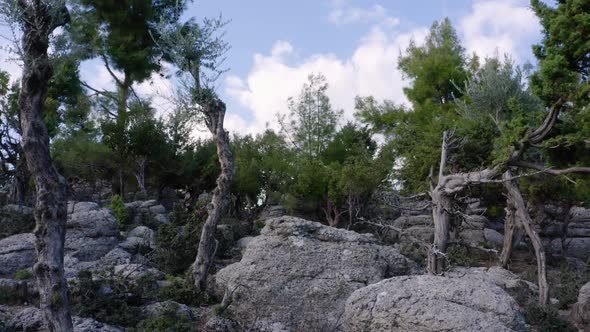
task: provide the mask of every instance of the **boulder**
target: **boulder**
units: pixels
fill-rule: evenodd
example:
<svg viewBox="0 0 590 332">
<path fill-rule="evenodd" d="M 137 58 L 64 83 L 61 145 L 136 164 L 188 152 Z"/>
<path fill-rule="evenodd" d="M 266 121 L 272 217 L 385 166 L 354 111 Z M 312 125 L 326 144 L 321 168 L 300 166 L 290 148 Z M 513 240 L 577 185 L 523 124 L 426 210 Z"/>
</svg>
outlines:
<svg viewBox="0 0 590 332">
<path fill-rule="evenodd" d="M 117 234 L 118 230 L 118 222 L 112 210 L 105 208 L 100 208 L 97 203 L 89 202 L 68 203 L 68 214 L 66 238 L 65 245 L 66 253 L 76 258 L 81 261 L 93 261 L 99 259 L 116 246 L 118 242 Z"/>
<path fill-rule="evenodd" d="M 485 228 L 483 232 L 483 235 L 486 242 L 496 248 L 501 248 L 503 245 L 504 237 L 502 234 L 495 230 L 487 228 Z"/>
<path fill-rule="evenodd" d="M 7 276 L 11 277 L 19 270 L 32 267 L 36 259 L 35 242 L 35 236 L 31 233 L 25 233 L 21 234 L 17 234 L 0 240 L 0 276 Z"/>
<path fill-rule="evenodd" d="M 193 318 L 191 309 L 187 305 L 178 303 L 174 301 L 157 302 L 144 306 L 141 311 L 143 316 L 149 318 L 156 317 L 162 314 L 168 310 L 174 310 L 178 316 L 185 317 L 190 320 L 194 319 Z"/>
<path fill-rule="evenodd" d="M 154 231 L 149 228 L 145 226 L 138 226 L 128 233 L 127 237 L 125 241 L 119 244 L 120 247 L 130 252 L 136 252 L 142 247 L 146 247 L 150 249 L 155 249 L 156 245 L 155 240 L 155 235 Z"/>
<path fill-rule="evenodd" d="M 346 299 L 354 290 L 379 281 L 390 276 L 410 274 L 416 271 L 415 264 L 391 247 L 380 245 L 373 236 L 330 227 L 298 218 L 287 216 L 268 220 L 260 235 L 248 241 L 241 261 L 223 268 L 215 276 L 216 289 L 220 296 L 225 293 L 231 304 L 228 309 L 230 316 L 246 325 L 255 322 L 258 329 L 264 331 L 294 330 L 309 331 L 327 330 L 338 325 L 343 312 Z"/>
<path fill-rule="evenodd" d="M 165 275 L 160 271 L 154 268 L 151 268 L 145 265 L 141 264 L 122 264 L 114 267 L 114 273 L 118 276 L 130 280 L 137 280 L 141 278 L 148 277 L 152 277 L 156 279 L 161 279 Z"/>
<path fill-rule="evenodd" d="M 590 237 L 588 238 L 575 238 L 567 239 L 566 242 L 567 247 L 565 251 L 565 255 L 581 259 L 586 260 L 590 259 Z M 549 244 L 549 248 L 547 248 L 553 252 L 562 252 L 561 239 L 554 239 Z"/>
<path fill-rule="evenodd" d="M 217 315 L 208 320 L 204 327 L 204 332 L 239 332 L 244 331 L 237 322 L 227 318 Z M 279 332 L 278 330 L 275 332 Z"/>
<path fill-rule="evenodd" d="M 572 310 L 570 316 L 571 320 L 575 323 L 580 330 L 585 331 L 590 331 L 590 282 L 588 282 L 580 289 L 577 301 L 572 307 Z"/>
<path fill-rule="evenodd" d="M 47 331 L 43 319 L 42 314 L 40 309 L 33 307 L 29 307 L 22 310 L 9 320 L 6 327 L 10 330 L 32 332 L 38 332 Z M 74 332 L 120 332 L 124 331 L 123 329 L 102 323 L 90 318 L 84 318 L 76 316 L 72 317 Z"/>
<path fill-rule="evenodd" d="M 395 277 L 357 290 L 348 298 L 343 319 L 344 331 L 393 331 L 424 332 L 447 331 L 488 331 L 492 332 L 507 331 L 525 331 L 525 323 L 519 307 L 513 298 L 500 288 L 492 283 L 466 278 L 454 278 L 426 275 L 412 276 Z"/>
</svg>

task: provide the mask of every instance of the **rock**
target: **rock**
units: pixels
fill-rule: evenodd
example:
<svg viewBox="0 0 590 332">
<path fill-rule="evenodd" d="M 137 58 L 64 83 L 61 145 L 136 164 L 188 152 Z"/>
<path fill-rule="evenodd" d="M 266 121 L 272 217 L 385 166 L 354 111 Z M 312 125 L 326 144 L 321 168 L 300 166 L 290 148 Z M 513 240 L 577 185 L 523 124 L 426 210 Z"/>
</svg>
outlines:
<svg viewBox="0 0 590 332">
<path fill-rule="evenodd" d="M 590 259 L 590 238 L 573 238 L 565 240 L 567 247 L 565 251 L 565 255 L 581 259 L 586 260 Z M 548 249 L 554 252 L 562 252 L 560 239 L 555 239 L 550 242 Z"/>
<path fill-rule="evenodd" d="M 270 330 L 274 331 L 281 327 L 287 330 L 317 331 L 336 326 L 343 312 L 346 299 L 354 290 L 391 276 L 409 274 L 415 272 L 415 264 L 402 255 L 394 248 L 380 245 L 373 236 L 330 227 L 298 218 L 288 216 L 268 220 L 260 235 L 249 241 L 240 262 L 228 266 L 219 271 L 215 277 L 216 289 L 220 296 L 226 291 L 232 302 L 228 309 L 231 317 L 245 324 L 256 321 L 258 329 L 265 331 Z"/>
<path fill-rule="evenodd" d="M 536 298 L 538 293 L 538 286 L 528 281 L 522 279 L 517 275 L 512 272 L 497 266 L 487 268 L 483 267 L 470 268 L 456 267 L 444 275 L 451 278 L 471 279 L 474 283 L 481 282 L 487 282 L 492 283 L 502 288 L 514 297 L 517 296 L 523 296 L 527 298 Z"/>
<path fill-rule="evenodd" d="M 132 254 L 119 247 L 113 249 L 103 257 L 102 257 L 100 261 L 102 266 L 114 266 L 119 265 L 130 264 L 133 258 Z"/>
<path fill-rule="evenodd" d="M 260 220 L 264 220 L 279 217 L 281 217 L 287 214 L 286 210 L 283 206 L 279 205 L 267 205 L 264 209 L 260 214 L 259 218 Z"/>
<path fill-rule="evenodd" d="M 402 235 L 402 237 L 406 234 L 413 237 L 428 243 L 432 242 L 434 238 L 434 228 L 429 226 L 413 226 L 404 230 L 404 235 Z"/>
<path fill-rule="evenodd" d="M 393 221 L 393 226 L 403 229 L 414 226 L 428 226 L 433 228 L 434 226 L 431 215 L 418 215 L 414 216 L 402 216 Z"/>
<path fill-rule="evenodd" d="M 159 223 L 166 224 L 169 222 L 169 218 L 168 215 L 164 214 L 160 214 L 153 216 L 154 220 L 158 221 Z"/>
<path fill-rule="evenodd" d="M 5 205 L 1 208 L 2 212 L 10 214 L 31 215 L 33 215 L 34 208 L 22 205 L 12 204 L 8 204 L 6 205 Z"/>
<path fill-rule="evenodd" d="M 243 330 L 238 323 L 230 319 L 226 318 L 217 315 L 213 317 L 205 324 L 204 329 L 205 332 L 239 332 L 243 331 Z"/>
<path fill-rule="evenodd" d="M 499 287 L 489 282 L 475 282 L 471 279 L 453 278 L 425 275 L 411 276 L 395 277 L 357 290 L 348 298 L 343 319 L 345 331 L 406 331 L 411 332 L 460 331 L 488 331 L 492 332 L 507 331 L 525 331 L 524 319 L 515 300 Z"/>
<path fill-rule="evenodd" d="M 142 313 L 145 317 L 149 318 L 156 317 L 168 310 L 174 310 L 178 316 L 186 317 L 187 319 L 192 320 L 193 318 L 191 309 L 187 305 L 178 303 L 174 301 L 169 301 L 153 303 L 142 307 Z"/>
<path fill-rule="evenodd" d="M 46 330 L 41 311 L 40 309 L 33 307 L 29 307 L 22 310 L 9 320 L 7 326 L 9 330 L 32 332 L 41 332 Z M 123 329 L 102 323 L 90 318 L 83 318 L 75 316 L 72 317 L 74 332 L 123 332 Z"/>
<path fill-rule="evenodd" d="M 114 267 L 114 271 L 115 275 L 131 280 L 136 280 L 145 277 L 153 277 L 157 279 L 163 278 L 164 274 L 160 271 L 154 268 L 148 267 L 142 264 L 122 264 Z"/>
<path fill-rule="evenodd" d="M 249 236 L 241 238 L 237 242 L 236 240 L 235 246 L 239 251 L 243 253 L 247 247 L 255 238 L 256 237 Z"/>
<path fill-rule="evenodd" d="M 99 322 L 91 318 L 84 318 L 75 316 L 72 318 L 74 327 L 74 332 L 123 332 L 124 329 Z"/>
<path fill-rule="evenodd" d="M 120 247 L 130 252 L 137 252 L 140 248 L 145 247 L 152 249 L 156 249 L 155 236 L 154 231 L 149 228 L 145 226 L 138 226 L 129 232 L 125 241 L 119 244 L 119 248 Z"/>
<path fill-rule="evenodd" d="M 35 236 L 31 233 L 23 233 L 14 235 L 1 240 L 0 241 L 0 276 L 2 275 L 11 277 L 19 270 L 32 267 L 36 259 L 35 242 Z"/>
<path fill-rule="evenodd" d="M 164 206 L 162 205 L 154 205 L 156 206 L 151 206 L 149 207 L 149 211 L 150 213 L 155 215 L 156 214 L 165 214 L 166 212 L 166 210 Z"/>
<path fill-rule="evenodd" d="M 82 261 L 93 261 L 99 259 L 115 247 L 118 242 L 117 236 L 118 224 L 116 217 L 110 209 L 100 208 L 96 203 L 90 202 L 68 203 L 68 217 L 65 247 L 66 253 Z"/>
<path fill-rule="evenodd" d="M 8 330 L 23 331 L 31 332 L 40 331 L 44 331 L 44 324 L 42 315 L 41 311 L 37 308 L 33 307 L 29 307 L 22 310 L 15 315 L 6 323 Z"/>
<path fill-rule="evenodd" d="M 488 220 L 485 216 L 479 215 L 468 215 L 466 219 L 462 221 L 462 226 L 464 229 L 468 229 L 483 230 L 485 226 L 489 221 Z"/>
<path fill-rule="evenodd" d="M 586 331 L 590 331 L 590 282 L 588 282 L 580 289 L 577 301 L 572 307 L 572 310 L 570 316 L 571 320 L 575 323 L 580 330 Z"/>
<path fill-rule="evenodd" d="M 485 242 L 484 233 L 483 229 L 465 229 L 460 232 L 460 238 L 465 242 L 473 246 L 478 246 L 483 243 Z"/>
<path fill-rule="evenodd" d="M 483 234 L 484 238 L 487 243 L 492 245 L 493 247 L 500 248 L 503 246 L 504 236 L 497 231 L 492 229 L 486 228 L 485 228 L 483 232 Z"/>
<path fill-rule="evenodd" d="M 581 207 L 573 207 L 570 209 L 570 213 L 571 221 L 578 222 L 590 222 L 590 209 L 583 208 Z"/>
</svg>

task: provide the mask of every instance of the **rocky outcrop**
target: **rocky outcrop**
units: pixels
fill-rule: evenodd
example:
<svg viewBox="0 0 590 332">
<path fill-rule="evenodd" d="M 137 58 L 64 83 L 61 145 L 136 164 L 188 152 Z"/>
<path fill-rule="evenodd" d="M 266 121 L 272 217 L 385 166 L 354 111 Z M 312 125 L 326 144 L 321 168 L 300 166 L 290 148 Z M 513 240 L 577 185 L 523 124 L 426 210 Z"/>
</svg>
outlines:
<svg viewBox="0 0 590 332">
<path fill-rule="evenodd" d="M 149 228 L 145 226 L 138 226 L 129 232 L 125 241 L 119 244 L 119 248 L 120 247 L 130 252 L 136 252 L 144 248 L 152 250 L 156 248 L 155 235 L 154 231 Z"/>
<path fill-rule="evenodd" d="M 577 326 L 580 330 L 585 331 L 590 331 L 590 282 L 588 282 L 580 289 L 577 301 L 572 307 L 571 316 L 570 314 L 571 319 Z"/>
<path fill-rule="evenodd" d="M 68 203 L 68 214 L 66 238 L 65 244 L 66 254 L 75 258 L 81 261 L 91 261 L 99 259 L 115 247 L 119 242 L 117 237 L 118 227 L 117 219 L 112 210 L 105 208 L 100 208 L 97 203 L 89 202 Z"/>
<path fill-rule="evenodd" d="M 38 332 L 47 331 L 44 325 L 41 311 L 37 308 L 33 307 L 29 307 L 22 310 L 9 320 L 6 327 L 7 327 L 9 331 L 15 331 Z M 74 327 L 74 332 L 122 332 L 123 329 L 99 322 L 93 319 L 73 316 L 72 319 Z"/>
<path fill-rule="evenodd" d="M 141 224 L 144 220 L 148 219 L 152 219 L 158 222 L 163 223 L 168 223 L 169 221 L 167 212 L 165 207 L 157 202 L 156 200 L 149 200 L 145 201 L 138 201 L 127 203 L 125 203 L 125 207 L 132 217 L 133 219 L 133 223 Z"/>
<path fill-rule="evenodd" d="M 353 291 L 391 276 L 411 274 L 416 270 L 414 264 L 393 248 L 380 245 L 372 236 L 330 227 L 314 222 L 287 216 L 268 220 L 260 235 L 248 241 L 241 261 L 223 268 L 215 276 L 216 289 L 221 295 L 225 295 L 230 304 L 228 308 L 229 315 L 247 326 L 253 324 L 262 331 L 298 330 L 312 331 L 329 330 L 336 328 L 340 325 L 346 299 Z"/>
<path fill-rule="evenodd" d="M 491 332 L 510 331 L 525 331 L 525 323 L 517 303 L 504 290 L 492 283 L 468 278 L 456 278 L 423 275 L 415 276 L 394 277 L 355 291 L 347 300 L 344 318 L 344 330 L 350 332 L 371 331 L 375 332 L 386 331 L 430 332 L 447 331 L 487 331 Z"/>
<path fill-rule="evenodd" d="M 17 234 L 0 240 L 0 276 L 7 276 L 12 277 L 16 271 L 32 267 L 36 257 L 35 244 L 35 236 L 31 233 L 26 233 L 22 234 Z"/>
</svg>

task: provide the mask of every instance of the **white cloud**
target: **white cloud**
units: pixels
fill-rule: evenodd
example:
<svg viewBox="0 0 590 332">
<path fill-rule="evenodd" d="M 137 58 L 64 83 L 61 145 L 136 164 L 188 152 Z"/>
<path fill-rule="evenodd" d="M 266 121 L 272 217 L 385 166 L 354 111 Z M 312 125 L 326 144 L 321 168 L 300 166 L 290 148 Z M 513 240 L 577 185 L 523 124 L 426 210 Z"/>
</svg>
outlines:
<svg viewBox="0 0 590 332">
<path fill-rule="evenodd" d="M 347 6 L 344 1 L 339 1 L 337 2 L 332 2 L 333 10 L 328 15 L 329 22 L 339 25 L 343 25 L 359 23 L 371 23 L 378 22 L 383 25 L 390 28 L 399 24 L 400 22 L 399 18 L 389 16 L 385 8 L 380 5 L 373 5 L 372 7 L 366 8 Z"/>
<path fill-rule="evenodd" d="M 329 84 L 327 93 L 335 109 L 344 109 L 346 121 L 352 119 L 354 111 L 354 98 L 358 95 L 363 96 L 372 95 L 379 99 L 389 99 L 399 102 L 405 102 L 402 76 L 397 67 L 397 60 L 401 50 L 405 49 L 412 37 L 419 41 L 424 39 L 427 32 L 427 28 L 420 28 L 404 34 L 388 35 L 381 27 L 374 27 L 360 43 L 349 59 L 341 59 L 333 54 L 319 54 L 313 55 L 296 64 L 289 64 L 288 57 L 294 48 L 282 40 L 273 46 L 269 55 L 255 54 L 253 67 L 246 79 L 235 76 L 226 77 L 226 93 L 251 112 L 252 121 L 248 122 L 233 116 L 228 122 L 228 128 L 235 127 L 241 133 L 261 132 L 268 124 L 276 129 L 276 114 L 286 112 L 288 97 L 297 96 L 309 73 L 321 73 L 325 75 Z M 229 125 L 230 120 L 235 125 Z"/>
<path fill-rule="evenodd" d="M 538 37 L 541 29 L 538 19 L 528 5 L 528 1 L 520 0 L 478 0 L 473 4 L 471 13 L 461 19 L 459 29 L 463 33 L 465 46 L 470 53 L 475 51 L 481 56 L 493 56 L 497 54 L 501 55 L 505 53 L 510 53 L 517 62 L 522 62 L 530 59 L 531 45 Z"/>
</svg>

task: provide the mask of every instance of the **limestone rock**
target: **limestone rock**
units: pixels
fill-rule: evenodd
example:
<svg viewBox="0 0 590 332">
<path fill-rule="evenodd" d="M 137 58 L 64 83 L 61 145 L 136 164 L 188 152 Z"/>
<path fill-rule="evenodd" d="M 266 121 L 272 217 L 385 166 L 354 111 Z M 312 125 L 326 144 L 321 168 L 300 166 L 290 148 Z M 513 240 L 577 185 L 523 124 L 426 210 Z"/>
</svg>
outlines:
<svg viewBox="0 0 590 332">
<path fill-rule="evenodd" d="M 572 306 L 571 318 L 574 323 L 578 326 L 578 328 L 584 331 L 590 331 L 590 282 L 588 282 L 580 289 L 577 302 Z"/>
<path fill-rule="evenodd" d="M 372 236 L 334 228 L 298 218 L 286 216 L 267 220 L 266 225 L 259 236 L 249 241 L 240 262 L 228 266 L 218 272 L 215 279 L 217 290 L 220 296 L 225 292 L 230 296 L 232 305 L 227 309 L 232 317 L 245 324 L 256 321 L 258 329 L 264 331 L 295 330 L 318 331 L 333 328 L 339 324 L 346 299 L 354 290 L 379 281 L 390 276 L 409 274 L 415 272 L 415 265 L 393 248 L 380 245 Z"/>
<path fill-rule="evenodd" d="M 419 276 L 407 276 L 391 278 L 355 291 L 347 300 L 344 318 L 344 330 L 348 332 L 367 331 L 386 331 L 431 332 L 446 331 L 488 331 L 492 332 L 507 331 L 525 331 L 524 319 L 516 302 L 501 288 L 489 282 L 480 282 L 467 278 L 453 278 L 425 275 Z"/>
<path fill-rule="evenodd" d="M 96 203 L 90 202 L 77 202 L 68 204 L 68 214 L 66 238 L 65 245 L 66 253 L 82 261 L 91 261 L 99 259 L 116 246 L 118 242 L 117 236 L 118 224 L 116 217 L 110 209 L 100 208 Z"/>
<path fill-rule="evenodd" d="M 35 245 L 35 236 L 31 233 L 23 233 L 14 235 L 1 240 L 0 241 L 0 275 L 12 277 L 16 271 L 23 269 L 32 267 L 35 261 L 36 256 Z"/>
<path fill-rule="evenodd" d="M 163 273 L 155 268 L 151 268 L 142 264 L 122 264 L 114 267 L 114 271 L 115 275 L 131 280 L 135 280 L 139 279 L 143 277 L 151 276 L 155 278 L 163 278 Z"/>
</svg>

